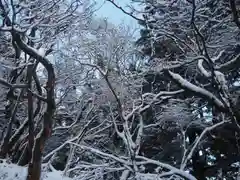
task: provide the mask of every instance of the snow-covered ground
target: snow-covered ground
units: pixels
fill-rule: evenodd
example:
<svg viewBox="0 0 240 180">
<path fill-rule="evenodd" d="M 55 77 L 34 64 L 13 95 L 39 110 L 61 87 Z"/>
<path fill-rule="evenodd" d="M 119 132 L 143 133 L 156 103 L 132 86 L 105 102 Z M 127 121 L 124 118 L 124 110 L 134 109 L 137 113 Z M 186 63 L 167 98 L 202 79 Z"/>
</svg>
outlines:
<svg viewBox="0 0 240 180">
<path fill-rule="evenodd" d="M 2 162 L 4 163 L 0 163 L 0 180 L 24 180 L 26 179 L 27 171 L 27 167 L 23 167 L 13 164 L 9 164 L 5 161 Z M 53 172 L 42 172 L 42 180 L 73 180 L 67 177 L 63 177 L 61 171 L 55 171 Z"/>
</svg>

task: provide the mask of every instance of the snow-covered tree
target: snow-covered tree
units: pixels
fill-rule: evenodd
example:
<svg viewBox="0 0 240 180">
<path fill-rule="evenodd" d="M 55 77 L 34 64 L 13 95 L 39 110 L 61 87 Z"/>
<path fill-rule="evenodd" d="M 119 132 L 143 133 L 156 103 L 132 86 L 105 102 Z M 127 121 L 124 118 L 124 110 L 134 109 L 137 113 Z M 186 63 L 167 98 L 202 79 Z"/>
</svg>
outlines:
<svg viewBox="0 0 240 180">
<path fill-rule="evenodd" d="M 1 146 L 0 154 L 1 158 L 5 158 L 9 157 L 11 161 L 23 165 L 28 164 L 28 173 L 27 180 L 39 179 L 41 170 L 41 159 L 46 141 L 51 135 L 53 123 L 53 117 L 56 108 L 55 97 L 55 83 L 56 77 L 54 69 L 53 60 L 50 55 L 53 51 L 55 45 L 60 34 L 65 33 L 80 21 L 92 13 L 91 4 L 87 1 L 45 1 L 37 0 L 35 1 L 0 1 L 0 5 L 1 25 L 0 30 L 2 38 L 1 39 L 1 67 L 5 71 L 1 78 L 1 85 L 5 86 L 8 90 L 6 95 L 5 106 L 5 114 L 7 121 L 3 140 Z M 44 69 L 46 72 L 46 77 L 40 74 Z M 43 68 L 38 72 L 39 68 Z"/>
<path fill-rule="evenodd" d="M 159 1 L 149 0 L 139 2 L 145 7 L 141 12 L 143 18 L 138 22 L 142 25 L 141 36 L 136 43 L 149 59 L 148 63 L 149 69 L 147 73 L 149 77 L 147 91 L 154 92 L 182 89 L 183 91 L 180 96 L 176 97 L 179 100 L 185 100 L 189 99 L 189 107 L 197 116 L 199 123 L 204 124 L 212 124 L 215 129 L 208 127 L 189 127 L 184 130 L 186 141 L 182 147 L 185 149 L 183 154 L 184 160 L 180 164 L 180 168 L 189 170 L 198 179 L 204 179 L 213 177 L 222 179 L 224 178 L 237 177 L 239 157 L 237 159 L 235 152 L 239 149 L 237 145 L 229 146 L 231 144 L 239 144 L 239 127 L 240 117 L 238 105 L 239 101 L 239 63 L 240 57 L 239 50 L 239 1 L 230 0 L 226 1 L 217 0 L 203 1 L 194 0 L 189 1 L 179 0 L 167 1 L 163 0 Z M 211 130 L 213 135 L 207 135 L 206 132 Z M 208 137 L 204 142 L 202 137 Z M 113 4 L 117 5 L 113 0 Z M 189 146 L 189 150 L 185 148 Z M 172 163 L 176 163 L 174 159 Z"/>
<path fill-rule="evenodd" d="M 4 167 L 0 174 L 0 179 L 5 176 L 11 177 L 9 168 L 15 169 L 17 178 L 23 179 L 18 171 L 22 170 L 28 180 L 39 180 L 42 173 L 42 179 L 55 178 L 54 173 L 76 179 L 84 180 L 89 179 L 124 179 L 186 179 L 190 180 L 203 179 L 226 179 L 238 177 L 239 169 L 239 131 L 240 125 L 239 100 L 239 62 L 240 58 L 239 31 L 239 0 L 234 0 L 131 0 L 139 5 L 135 10 L 136 4 L 127 9 L 118 5 L 118 1 L 109 0 L 105 3 L 111 3 L 118 10 L 137 20 L 142 27 L 138 40 L 134 35 L 134 30 L 123 24 L 118 26 L 93 16 L 95 10 L 93 1 L 63 0 L 54 1 L 48 0 L 0 1 L 0 111 L 0 130 L 2 141 L 0 150 L 1 162 L 0 166 Z"/>
</svg>

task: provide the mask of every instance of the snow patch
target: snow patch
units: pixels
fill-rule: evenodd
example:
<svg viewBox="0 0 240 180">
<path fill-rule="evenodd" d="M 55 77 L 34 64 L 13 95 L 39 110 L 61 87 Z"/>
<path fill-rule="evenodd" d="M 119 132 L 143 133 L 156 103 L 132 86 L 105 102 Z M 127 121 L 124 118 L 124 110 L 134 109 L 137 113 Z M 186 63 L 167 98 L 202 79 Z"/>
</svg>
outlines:
<svg viewBox="0 0 240 180">
<path fill-rule="evenodd" d="M 5 162 L 4 162 L 0 164 L 0 180 L 25 180 L 26 178 L 27 173 L 27 169 L 26 167 L 22 167 L 12 164 L 8 164 Z"/>
<path fill-rule="evenodd" d="M 0 162 L 0 180 L 25 180 L 27 175 L 27 167 L 23 167 L 13 164 L 9 164 L 4 160 L 3 159 L 1 164 Z M 60 171 L 56 171 L 52 172 L 42 172 L 42 176 L 41 180 L 72 180 L 72 179 L 67 177 L 63 177 L 62 172 Z"/>
<path fill-rule="evenodd" d="M 43 174 L 43 175 L 42 179 L 45 180 L 72 180 L 72 179 L 67 177 L 63 177 L 62 172 L 60 171 L 53 171 L 55 172 L 50 172 Z"/>
</svg>

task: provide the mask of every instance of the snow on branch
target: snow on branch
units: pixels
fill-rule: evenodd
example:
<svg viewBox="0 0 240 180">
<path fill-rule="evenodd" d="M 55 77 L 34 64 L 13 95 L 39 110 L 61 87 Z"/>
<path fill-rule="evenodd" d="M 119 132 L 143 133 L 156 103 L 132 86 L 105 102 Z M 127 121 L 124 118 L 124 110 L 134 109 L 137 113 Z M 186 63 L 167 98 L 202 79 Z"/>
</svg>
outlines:
<svg viewBox="0 0 240 180">
<path fill-rule="evenodd" d="M 168 71 L 169 74 L 171 78 L 179 84 L 182 88 L 192 92 L 199 96 L 206 98 L 209 102 L 210 103 L 212 103 L 217 106 L 220 110 L 225 111 L 226 111 L 226 109 L 223 103 L 213 94 L 205 89 L 204 89 L 193 84 L 188 81 L 182 77 L 178 74 L 174 73 L 170 71 Z"/>
<path fill-rule="evenodd" d="M 211 77 L 211 73 L 206 70 L 203 66 L 203 59 L 199 59 L 201 60 L 198 60 L 198 67 L 200 71 L 204 76 L 208 78 Z"/>
<path fill-rule="evenodd" d="M 33 48 L 25 43 L 26 42 L 23 42 L 19 34 L 15 33 L 13 37 L 14 37 L 14 39 L 17 43 L 20 48 L 27 54 L 31 57 L 32 57 L 38 61 L 45 67 L 48 72 L 48 73 L 53 74 L 54 72 L 52 65 L 48 59 L 44 56 L 42 56 L 42 54 L 34 48 Z"/>
<path fill-rule="evenodd" d="M 219 68 L 222 72 L 229 71 L 232 69 L 237 68 L 240 66 L 240 54 L 238 54 L 238 55 L 231 60 L 230 60 L 223 64 L 218 67 L 218 70 Z"/>
<path fill-rule="evenodd" d="M 92 122 L 94 121 L 97 116 L 96 115 L 94 116 L 87 122 L 83 128 L 79 133 L 78 135 L 67 141 L 60 146 L 49 153 L 42 159 L 45 160 L 49 158 L 64 147 L 68 144 L 69 144 L 80 139 L 82 139 L 82 138 L 85 134 L 87 129 Z"/>
<path fill-rule="evenodd" d="M 195 143 L 194 144 L 194 145 L 184 161 L 182 165 L 181 163 L 181 167 L 182 171 L 186 166 L 188 161 L 189 160 L 191 159 L 194 152 L 202 139 L 206 133 L 222 125 L 228 121 L 222 121 L 218 123 L 204 129 L 204 130 L 199 137 L 200 138 L 197 138 Z"/>
<path fill-rule="evenodd" d="M 124 165 L 129 166 L 133 165 L 128 161 L 124 160 L 118 157 L 111 154 L 106 153 L 91 147 L 86 146 L 71 142 L 69 143 L 73 145 L 74 145 L 80 148 L 80 149 L 88 151 L 97 155 L 100 156 L 106 157 L 116 161 L 123 164 Z M 131 169 L 130 166 L 129 169 Z"/>
<path fill-rule="evenodd" d="M 125 116 L 124 117 L 125 120 L 129 120 L 134 114 L 138 112 L 139 113 L 141 114 L 142 113 L 146 110 L 152 105 L 156 102 L 160 102 L 158 101 L 163 100 L 167 98 L 181 93 L 185 91 L 181 89 L 182 90 L 172 91 L 162 91 L 156 94 L 152 93 L 145 93 L 142 95 L 142 99 L 144 99 L 146 97 L 152 97 L 152 98 L 151 102 L 146 105 L 144 105 L 142 104 L 136 107 L 129 113 Z"/>
<path fill-rule="evenodd" d="M 164 163 L 154 160 L 142 156 L 138 156 L 137 154 L 136 159 L 138 159 L 138 162 L 137 160 L 136 165 L 153 164 L 157 165 L 163 168 L 170 170 L 171 174 L 177 174 L 190 180 L 196 180 L 196 178 L 184 171 L 176 168 L 168 164 Z M 74 145 L 80 148 L 80 149 L 88 151 L 94 154 L 102 157 L 109 158 L 118 162 L 124 165 L 126 168 L 131 170 L 131 167 L 129 166 L 133 165 L 128 161 L 127 161 L 122 158 L 115 156 L 114 155 L 103 152 L 94 148 L 82 145 L 71 142 L 69 143 L 73 145 Z"/>
<path fill-rule="evenodd" d="M 154 160 L 150 159 L 146 157 L 140 156 L 136 156 L 137 159 L 144 160 L 144 161 L 136 163 L 139 164 L 154 164 L 167 169 L 171 171 L 172 174 L 177 174 L 188 179 L 189 180 L 198 180 L 195 177 L 182 170 L 176 168 L 168 164 L 164 163 Z"/>
</svg>

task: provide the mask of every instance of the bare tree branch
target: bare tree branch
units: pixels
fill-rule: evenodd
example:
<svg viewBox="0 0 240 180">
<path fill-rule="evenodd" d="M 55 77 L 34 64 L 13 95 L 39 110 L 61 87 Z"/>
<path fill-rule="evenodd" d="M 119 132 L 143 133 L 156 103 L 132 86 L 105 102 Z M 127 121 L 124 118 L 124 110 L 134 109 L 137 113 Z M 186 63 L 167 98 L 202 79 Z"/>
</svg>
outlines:
<svg viewBox="0 0 240 180">
<path fill-rule="evenodd" d="M 9 88 L 13 89 L 20 88 L 27 88 L 27 84 L 13 84 L 9 83 L 3 79 L 1 77 L 0 80 L 0 84 L 1 84 L 8 87 Z"/>
<path fill-rule="evenodd" d="M 116 4 L 113 0 L 106 0 L 115 6 L 117 8 L 121 10 L 124 14 L 128 15 L 138 21 L 140 22 L 144 21 L 142 19 L 138 18 L 131 13 L 130 13 L 125 10 L 120 6 Z"/>
</svg>

